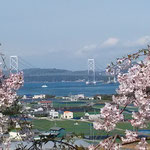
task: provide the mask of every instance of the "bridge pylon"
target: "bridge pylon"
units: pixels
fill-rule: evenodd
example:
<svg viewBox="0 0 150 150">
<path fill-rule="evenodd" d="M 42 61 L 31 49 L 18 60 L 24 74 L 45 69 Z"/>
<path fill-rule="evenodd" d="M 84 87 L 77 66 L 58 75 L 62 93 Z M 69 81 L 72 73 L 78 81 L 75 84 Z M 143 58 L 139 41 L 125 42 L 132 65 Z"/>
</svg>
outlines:
<svg viewBox="0 0 150 150">
<path fill-rule="evenodd" d="M 18 56 L 10 56 L 10 72 L 14 72 L 18 73 Z"/>
<path fill-rule="evenodd" d="M 96 84 L 95 77 L 95 60 L 93 59 L 88 59 L 88 82 L 87 80 L 86 84 Z"/>
</svg>

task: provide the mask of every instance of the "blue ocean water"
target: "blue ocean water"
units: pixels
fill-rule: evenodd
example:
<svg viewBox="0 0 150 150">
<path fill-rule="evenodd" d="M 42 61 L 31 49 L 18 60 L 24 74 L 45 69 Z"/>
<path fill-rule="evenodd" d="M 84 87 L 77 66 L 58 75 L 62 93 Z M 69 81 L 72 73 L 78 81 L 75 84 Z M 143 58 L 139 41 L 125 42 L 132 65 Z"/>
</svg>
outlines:
<svg viewBox="0 0 150 150">
<path fill-rule="evenodd" d="M 115 94 L 116 92 L 117 87 L 118 89 L 118 84 L 110 84 L 98 83 L 95 85 L 87 85 L 83 82 L 53 82 L 51 83 L 24 83 L 24 85 L 18 92 L 19 95 L 29 95 L 42 94 L 46 94 L 60 96 L 65 96 L 79 94 L 84 94 L 86 96 L 93 96 L 97 94 Z M 47 87 L 45 88 L 42 87 L 42 85 L 47 85 Z"/>
<path fill-rule="evenodd" d="M 146 134 L 150 134 L 150 130 L 138 130 L 139 133 Z"/>
</svg>

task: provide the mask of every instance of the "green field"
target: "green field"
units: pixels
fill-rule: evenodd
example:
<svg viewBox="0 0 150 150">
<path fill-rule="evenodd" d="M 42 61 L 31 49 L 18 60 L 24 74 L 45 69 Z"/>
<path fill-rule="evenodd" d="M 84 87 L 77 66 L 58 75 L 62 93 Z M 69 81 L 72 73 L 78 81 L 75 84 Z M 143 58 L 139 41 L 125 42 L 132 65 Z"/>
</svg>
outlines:
<svg viewBox="0 0 150 150">
<path fill-rule="evenodd" d="M 113 135 L 118 134 L 122 135 L 126 134 L 124 132 L 126 129 L 131 130 L 133 130 L 133 128 L 129 122 L 122 122 L 118 123 L 114 131 L 108 133 L 104 131 L 97 131 L 94 129 L 93 128 L 93 124 L 89 122 L 85 122 L 77 120 L 70 120 L 50 121 L 42 119 L 43 120 L 33 120 L 32 122 L 34 126 L 33 127 L 42 131 L 48 131 L 50 128 L 55 126 L 65 128 L 66 131 L 74 133 L 78 135 L 84 134 L 85 135 L 107 135 Z M 100 113 L 100 109 L 106 104 L 102 103 L 99 103 L 95 104 L 91 107 L 86 107 L 89 102 L 87 101 L 78 101 L 76 102 L 53 102 L 54 108 L 66 108 L 64 107 L 71 109 L 74 107 L 74 111 L 75 110 L 79 112 L 72 112 L 74 113 L 74 118 L 80 118 L 84 116 L 87 111 L 90 114 L 98 114 Z M 123 113 L 125 120 L 133 118 L 132 117 L 132 115 L 130 111 L 137 111 L 137 108 L 133 106 L 128 106 Z M 150 130 L 150 122 L 148 125 L 148 126 L 149 127 L 144 129 Z M 122 105 L 121 107 L 120 105 L 120 109 L 123 109 Z M 75 124 L 78 123 L 78 125 Z M 79 108 L 79 111 L 78 110 Z"/>
<path fill-rule="evenodd" d="M 92 108 L 99 109 L 99 110 L 104 107 L 104 105 L 100 104 L 96 104 L 92 106 L 94 107 Z"/>
<path fill-rule="evenodd" d="M 68 102 L 55 102 L 54 100 L 53 105 L 54 108 L 69 107 L 79 107 L 86 106 L 86 101 L 83 101 L 71 102 L 66 101 Z"/>
<path fill-rule="evenodd" d="M 34 120 L 33 123 L 34 126 L 33 127 L 39 130 L 44 131 L 48 131 L 50 128 L 55 126 L 65 128 L 66 132 L 70 132 L 74 133 L 78 135 L 84 135 L 82 134 L 87 135 L 107 135 L 107 133 L 103 131 L 97 131 L 94 129 L 93 128 L 92 123 L 77 121 L 66 120 L 62 121 L 56 121 L 40 120 Z M 113 134 L 117 132 L 118 131 L 113 131 L 115 132 L 111 134 Z M 78 125 L 77 125 L 74 123 L 78 123 Z"/>
<path fill-rule="evenodd" d="M 73 115 L 74 118 L 80 118 L 84 116 L 86 114 L 83 112 L 74 112 Z"/>
<path fill-rule="evenodd" d="M 60 127 L 65 128 L 67 132 L 73 132 L 77 134 L 83 134 L 88 135 L 92 134 L 93 131 L 96 135 L 96 131 L 93 129 L 92 124 L 92 123 L 77 121 L 68 120 L 58 121 L 50 121 L 46 120 L 42 119 L 44 120 L 33 120 L 33 125 L 34 125 L 33 127 L 35 128 L 43 131 L 47 131 L 52 127 L 56 126 Z M 75 124 L 78 123 L 78 125 Z"/>
<path fill-rule="evenodd" d="M 98 131 L 94 129 L 93 128 L 92 123 L 88 122 L 77 121 L 71 120 L 54 121 L 50 121 L 42 119 L 43 120 L 33 120 L 32 122 L 34 126 L 33 127 L 42 131 L 48 131 L 50 128 L 55 126 L 65 128 L 66 131 L 69 132 L 76 133 L 78 135 L 84 134 L 85 135 L 98 135 L 96 136 L 101 135 L 101 136 L 104 135 L 116 135 L 114 134 L 124 135 L 124 131 L 127 129 L 129 130 L 133 130 L 133 128 L 130 123 L 126 122 L 124 122 L 118 123 L 115 130 L 109 133 L 108 133 L 104 131 Z M 150 130 L 150 122 L 148 125 L 148 128 L 144 128 Z M 75 124 L 78 123 L 78 125 Z"/>
<path fill-rule="evenodd" d="M 124 119 L 132 119 L 132 114 L 127 113 L 123 113 L 124 117 Z"/>
<path fill-rule="evenodd" d="M 80 118 L 84 116 L 86 112 L 74 112 L 73 115 L 74 118 Z M 86 113 L 93 114 L 99 114 L 100 113 L 99 110 L 94 109 L 96 110 L 92 111 L 90 111 Z"/>
</svg>

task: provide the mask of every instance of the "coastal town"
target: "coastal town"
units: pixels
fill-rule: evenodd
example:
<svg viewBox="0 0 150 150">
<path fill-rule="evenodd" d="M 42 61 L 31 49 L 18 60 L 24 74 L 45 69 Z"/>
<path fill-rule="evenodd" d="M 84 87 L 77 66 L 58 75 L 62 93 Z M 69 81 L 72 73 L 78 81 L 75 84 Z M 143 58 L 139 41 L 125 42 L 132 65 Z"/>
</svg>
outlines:
<svg viewBox="0 0 150 150">
<path fill-rule="evenodd" d="M 66 105 L 70 104 L 68 105 L 72 104 L 72 106 L 77 104 L 80 103 L 84 103 L 80 106 L 86 106 L 87 103 L 87 106 L 93 105 L 93 102 L 92 102 L 96 97 L 96 100 L 101 100 L 101 96 L 100 95 L 96 95 L 95 97 L 85 97 L 84 94 L 77 94 L 79 95 L 74 95 L 63 97 L 55 97 L 52 99 L 53 101 L 47 99 L 48 96 L 44 95 L 40 95 L 28 96 L 24 95 L 20 101 L 21 105 L 22 105 L 24 110 L 28 116 L 35 117 L 47 117 L 50 119 L 72 119 L 74 118 L 73 115 L 74 112 L 70 111 L 68 111 L 68 107 L 70 107 Z M 61 108 L 61 106 L 59 106 L 59 108 L 56 106 L 59 103 L 59 105 L 61 105 L 59 102 L 61 102 L 67 108 Z M 85 118 L 82 115 L 80 119 Z M 55 110 L 56 108 L 57 110 L 57 111 Z M 88 114 L 87 112 L 86 114 Z"/>
<path fill-rule="evenodd" d="M 34 140 L 38 140 L 43 136 L 47 136 L 51 134 L 55 134 L 56 137 L 60 138 L 68 136 L 74 136 L 79 138 L 77 139 L 81 139 L 89 142 L 91 140 L 97 142 L 97 140 L 105 138 L 107 136 L 107 132 L 101 132 L 101 134 L 96 131 L 93 127 L 93 120 L 98 117 L 100 117 L 100 109 L 106 105 L 104 104 L 109 102 L 112 103 L 112 95 L 96 95 L 92 97 L 88 97 L 83 94 L 73 95 L 61 97 L 57 97 L 50 95 L 38 94 L 40 95 L 26 95 L 20 96 L 19 104 L 22 108 L 24 113 L 28 118 L 28 121 L 32 123 L 32 128 L 35 135 L 34 136 Z M 128 106 L 124 114 L 126 119 L 119 123 L 119 124 L 116 128 L 113 134 L 116 132 L 121 134 L 119 135 L 123 135 L 124 129 L 123 122 L 127 125 L 129 129 L 133 127 L 125 120 L 132 117 L 132 113 L 131 112 L 132 110 L 137 111 L 137 109 L 133 106 Z M 10 135 L 13 141 L 17 141 L 21 140 L 18 135 L 17 131 L 11 131 Z M 17 128 L 19 129 L 19 125 Z"/>
<path fill-rule="evenodd" d="M 95 108 L 96 109 L 92 108 L 93 105 L 101 101 L 101 96 L 99 95 L 94 96 L 96 97 L 87 97 L 83 95 L 85 94 L 72 95 L 63 97 L 56 97 L 48 95 L 40 94 L 41 95 L 36 95 L 30 96 L 32 95 L 26 95 L 20 96 L 19 104 L 22 109 L 22 110 L 27 117 L 28 117 L 28 121 L 33 123 L 33 129 L 35 133 L 35 139 L 39 139 L 41 135 L 46 135 L 49 133 L 53 132 L 54 129 L 58 130 L 57 132 L 62 130 L 62 128 L 64 133 L 65 131 L 65 135 L 67 134 L 80 135 L 84 135 L 84 132 L 81 131 L 76 133 L 76 131 L 75 130 L 71 132 L 67 132 L 68 129 L 63 127 L 58 124 L 63 121 L 73 123 L 74 126 L 80 126 L 80 122 L 87 125 L 91 128 L 92 124 L 91 120 L 98 115 L 99 115 L 99 109 Z M 17 141 L 21 140 L 21 139 L 16 130 L 10 132 L 11 137 L 13 141 Z M 48 130 L 48 127 L 43 125 L 43 127 L 41 127 L 37 124 L 41 121 L 40 120 L 44 121 L 48 121 L 55 124 L 51 125 L 51 126 Z M 87 128 L 86 133 L 87 131 L 87 136 L 90 136 L 88 132 L 89 132 Z M 15 127 L 19 129 L 19 125 L 15 125 L 17 126 Z M 82 124 L 80 128 L 84 128 Z M 49 97 L 53 97 L 54 98 L 49 98 Z M 103 104 L 99 104 L 102 105 L 103 107 Z"/>
</svg>

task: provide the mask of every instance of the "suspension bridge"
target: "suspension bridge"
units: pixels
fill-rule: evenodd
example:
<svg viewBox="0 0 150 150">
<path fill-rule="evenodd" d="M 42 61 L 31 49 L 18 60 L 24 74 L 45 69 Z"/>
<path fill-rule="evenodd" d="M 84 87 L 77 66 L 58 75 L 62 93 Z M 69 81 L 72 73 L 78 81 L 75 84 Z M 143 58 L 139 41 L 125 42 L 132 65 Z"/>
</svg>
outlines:
<svg viewBox="0 0 150 150">
<path fill-rule="evenodd" d="M 14 73 L 14 72 L 18 73 L 18 71 L 22 69 L 19 68 L 25 69 L 26 67 L 26 69 L 31 68 L 38 68 L 34 66 L 30 63 L 21 57 L 16 55 L 8 57 L 10 58 L 9 63 L 9 68 L 7 64 L 6 66 L 5 58 L 6 59 L 4 54 L 0 53 L 1 58 L 0 67 L 1 69 L 5 68 L 4 69 Z M 99 66 L 101 65 L 97 65 L 97 62 L 96 64 L 95 59 L 91 58 L 89 60 L 88 58 L 87 65 L 87 79 L 86 83 L 87 85 L 89 84 L 93 84 L 95 85 L 97 83 L 96 78 L 96 72 L 102 72 L 100 71 L 104 70 L 102 66 L 100 68 Z M 113 83 L 117 82 L 115 81 L 115 77 L 114 76 L 114 81 L 110 80 L 110 77 L 108 77 L 108 82 L 106 83 Z"/>
</svg>

